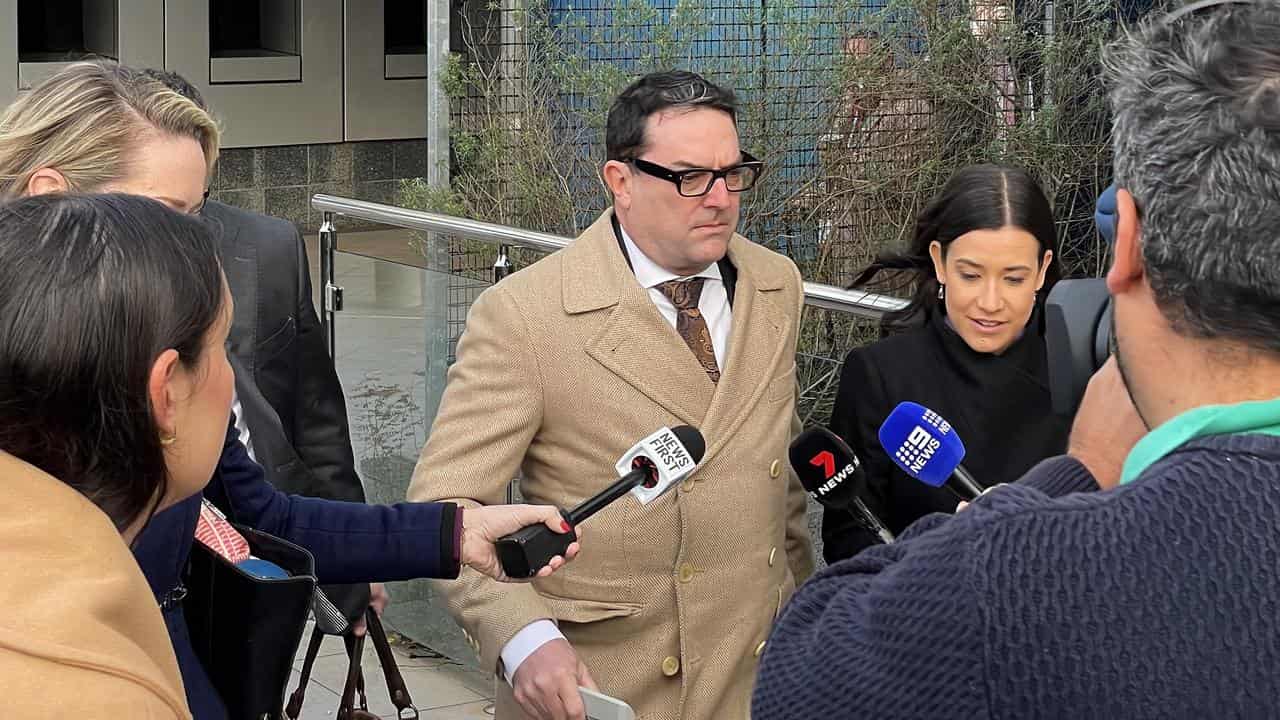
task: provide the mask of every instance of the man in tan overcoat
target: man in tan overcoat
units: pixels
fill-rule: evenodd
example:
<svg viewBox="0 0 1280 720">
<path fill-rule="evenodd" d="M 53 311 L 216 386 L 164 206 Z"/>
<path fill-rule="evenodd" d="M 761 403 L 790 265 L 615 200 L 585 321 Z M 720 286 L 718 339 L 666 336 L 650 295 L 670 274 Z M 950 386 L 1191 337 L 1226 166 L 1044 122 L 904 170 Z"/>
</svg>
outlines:
<svg viewBox="0 0 1280 720">
<path fill-rule="evenodd" d="M 501 504 L 508 481 L 518 474 L 524 500 L 571 507 L 603 489 L 615 478 L 614 463 L 628 448 L 660 427 L 690 424 L 707 440 L 705 457 L 696 472 L 647 506 L 628 494 L 583 524 L 583 552 L 566 569 L 528 585 L 499 585 L 472 572 L 439 587 L 482 662 L 498 674 L 498 720 L 583 718 L 579 684 L 627 701 L 642 720 L 746 719 L 758 658 L 780 608 L 813 567 L 803 491 L 787 465 L 787 445 L 797 428 L 795 350 L 803 290 L 793 262 L 736 234 L 740 193 L 752 188 L 762 167 L 739 147 L 733 94 L 689 72 L 645 75 L 620 94 L 608 115 L 606 177 L 615 205 L 568 247 L 507 278 L 475 300 L 440 409 L 409 488 L 409 500 Z"/>
</svg>

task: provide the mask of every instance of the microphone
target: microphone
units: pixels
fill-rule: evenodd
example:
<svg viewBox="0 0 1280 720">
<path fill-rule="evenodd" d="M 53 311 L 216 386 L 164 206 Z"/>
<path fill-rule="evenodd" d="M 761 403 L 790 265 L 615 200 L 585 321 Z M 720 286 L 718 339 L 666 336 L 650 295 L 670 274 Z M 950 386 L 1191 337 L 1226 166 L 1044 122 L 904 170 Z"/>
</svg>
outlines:
<svg viewBox="0 0 1280 720">
<path fill-rule="evenodd" d="M 916 403 L 901 402 L 879 428 L 878 438 L 885 451 L 901 469 L 909 475 L 933 487 L 945 486 L 964 501 L 972 501 L 982 493 L 982 487 L 961 464 L 966 452 L 965 447 L 951 425 L 936 413 Z"/>
<path fill-rule="evenodd" d="M 705 440 L 698 430 L 686 424 L 672 429 L 662 428 L 644 439 L 625 453 L 616 465 L 621 477 L 602 491 L 570 510 L 560 509 L 561 516 L 574 528 L 630 491 L 646 505 L 693 471 L 705 453 Z M 542 524 L 528 526 L 496 540 L 495 549 L 504 572 L 510 578 L 532 578 L 557 555 L 564 555 L 577 536 L 573 532 L 559 533 Z"/>
<path fill-rule="evenodd" d="M 848 511 L 865 528 L 875 533 L 881 542 L 890 544 L 895 538 L 856 494 L 866 480 L 858 458 L 841 438 L 825 428 L 810 428 L 796 436 L 789 447 L 789 460 L 803 487 L 816 501 L 828 508 Z"/>
</svg>

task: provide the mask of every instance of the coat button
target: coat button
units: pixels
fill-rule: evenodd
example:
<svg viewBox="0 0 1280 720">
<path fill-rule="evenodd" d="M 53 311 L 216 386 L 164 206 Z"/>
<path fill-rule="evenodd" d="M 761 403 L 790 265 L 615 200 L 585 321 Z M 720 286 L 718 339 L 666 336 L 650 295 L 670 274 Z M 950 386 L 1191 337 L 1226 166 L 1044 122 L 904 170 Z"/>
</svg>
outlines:
<svg viewBox="0 0 1280 720">
<path fill-rule="evenodd" d="M 771 548 L 768 560 L 768 564 L 771 568 L 774 564 L 777 550 L 776 546 Z"/>
<path fill-rule="evenodd" d="M 770 472 L 770 477 L 775 479 L 778 478 L 781 472 L 781 465 L 779 460 L 775 459 L 771 464 L 769 472 Z"/>
<path fill-rule="evenodd" d="M 677 674 L 680 666 L 678 659 L 673 656 L 667 656 L 662 663 L 662 671 L 665 676 L 671 677 Z"/>
<path fill-rule="evenodd" d="M 754 653 L 754 657 L 759 658 L 762 654 L 764 650 L 766 643 L 765 641 L 761 641 L 755 649 Z"/>
<path fill-rule="evenodd" d="M 696 481 L 692 478 L 686 478 L 682 483 L 681 488 L 682 486 L 683 491 L 687 493 L 693 491 Z"/>
<path fill-rule="evenodd" d="M 696 568 L 691 563 L 682 563 L 679 567 L 678 575 L 680 582 L 687 583 L 692 580 L 696 572 Z"/>
</svg>

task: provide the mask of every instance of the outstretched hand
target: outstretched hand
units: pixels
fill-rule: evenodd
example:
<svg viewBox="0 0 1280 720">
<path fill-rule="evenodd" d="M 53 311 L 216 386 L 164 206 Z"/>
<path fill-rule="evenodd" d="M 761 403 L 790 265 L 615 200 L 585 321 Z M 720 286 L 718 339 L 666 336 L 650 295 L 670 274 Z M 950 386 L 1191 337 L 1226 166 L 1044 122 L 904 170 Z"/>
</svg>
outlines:
<svg viewBox="0 0 1280 720">
<path fill-rule="evenodd" d="M 495 505 L 461 509 L 463 526 L 460 555 L 462 564 L 502 582 L 521 582 L 529 579 L 514 579 L 506 576 L 498 559 L 494 545 L 495 541 L 526 526 L 542 523 L 558 533 L 577 533 L 560 514 L 559 510 L 553 506 L 515 505 Z M 548 565 L 539 570 L 535 577 L 546 577 L 576 556 L 581 547 L 577 541 L 571 544 L 563 557 L 558 555 L 551 559 Z"/>
</svg>

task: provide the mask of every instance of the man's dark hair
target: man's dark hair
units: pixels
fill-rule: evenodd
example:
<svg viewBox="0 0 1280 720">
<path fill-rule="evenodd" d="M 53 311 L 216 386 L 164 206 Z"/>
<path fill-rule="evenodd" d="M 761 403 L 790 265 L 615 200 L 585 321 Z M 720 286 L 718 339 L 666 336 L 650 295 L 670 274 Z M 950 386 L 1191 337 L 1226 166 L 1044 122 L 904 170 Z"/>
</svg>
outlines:
<svg viewBox="0 0 1280 720">
<path fill-rule="evenodd" d="M 1170 19 L 1151 13 L 1136 31 L 1126 34 L 1106 50 L 1112 108 L 1116 184 L 1131 193 L 1140 211 L 1142 257 L 1158 305 L 1177 333 L 1193 337 L 1230 340 L 1280 353 L 1280 146 L 1280 5 L 1273 0 L 1206 6 Z"/>
<path fill-rule="evenodd" d="M 152 513 L 168 486 L 169 476 L 148 390 L 152 366 L 163 350 L 175 349 L 184 367 L 198 370 L 208 332 L 224 310 L 223 282 L 212 233 L 196 218 L 180 214 L 152 200 L 135 196 L 46 194 L 0 204 L 0 449 L 48 473 L 94 502 L 121 530 Z"/>
<path fill-rule="evenodd" d="M 646 74 L 624 89 L 615 100 L 608 113 L 606 132 L 607 159 L 622 161 L 634 159 L 645 150 L 645 128 L 648 118 L 655 113 L 674 108 L 691 110 L 704 107 L 723 111 L 736 121 L 736 99 L 732 90 L 721 87 L 692 72 L 682 71 L 667 71 Z"/>
<path fill-rule="evenodd" d="M 210 109 L 202 95 L 197 88 L 184 77 L 176 72 L 151 68 L 145 68 L 140 71 L 142 75 L 157 80 L 167 87 L 190 100 L 206 113 L 211 113 Z"/>
</svg>

